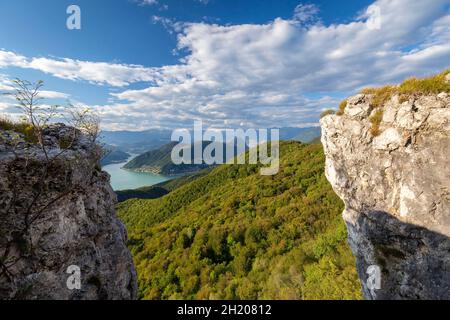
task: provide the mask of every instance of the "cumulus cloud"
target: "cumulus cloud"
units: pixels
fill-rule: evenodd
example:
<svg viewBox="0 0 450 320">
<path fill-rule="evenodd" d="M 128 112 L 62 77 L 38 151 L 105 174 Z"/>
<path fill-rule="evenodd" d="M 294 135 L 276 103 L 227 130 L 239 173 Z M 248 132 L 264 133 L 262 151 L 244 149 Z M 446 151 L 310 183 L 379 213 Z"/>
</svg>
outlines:
<svg viewBox="0 0 450 320">
<path fill-rule="evenodd" d="M 203 23 L 179 24 L 177 49 L 188 53 L 178 64 L 156 68 L 61 59 L 36 58 L 29 59 L 6 52 L 0 52 L 0 66 L 11 64 L 40 70 L 65 79 L 77 80 L 82 79 L 97 83 L 121 86 L 140 81 L 149 81 L 148 87 L 140 90 L 126 89 L 112 94 L 116 101 L 105 106 L 96 107 L 103 116 L 105 124 L 111 128 L 122 128 L 128 124 L 135 129 L 151 127 L 191 126 L 194 120 L 200 119 L 212 126 L 304 126 L 316 123 L 321 110 L 337 106 L 336 92 L 353 92 L 364 86 L 395 82 L 412 75 L 427 75 L 447 67 L 450 60 L 450 40 L 448 0 L 417 1 L 403 0 L 378 0 L 372 4 L 378 7 L 381 14 L 380 29 L 368 27 L 370 15 L 363 15 L 348 23 L 328 25 L 316 23 L 318 10 L 315 6 L 302 5 L 297 7 L 292 19 L 284 20 L 279 18 L 265 24 L 222 25 Z"/>
<path fill-rule="evenodd" d="M 143 81 L 149 82 L 153 81 L 156 70 L 152 68 L 147 68 L 140 65 L 121 64 L 113 63 L 84 61 L 66 58 L 60 59 L 42 57 L 28 58 L 22 55 L 10 51 L 0 50 L 0 68 L 5 67 L 17 67 L 29 69 L 35 69 L 62 79 L 75 80 L 83 80 L 97 84 L 115 86 L 119 87 L 128 85 L 131 83 Z"/>
<path fill-rule="evenodd" d="M 270 23 L 227 26 L 202 23 L 186 24 L 179 36 L 178 49 L 191 52 L 177 65 L 160 68 L 155 77 L 155 85 L 142 90 L 127 90 L 114 95 L 129 104 L 110 107 L 114 109 L 126 108 L 131 111 L 140 113 L 156 125 L 182 124 L 197 119 L 207 119 L 212 125 L 299 126 L 317 121 L 319 113 L 326 107 L 336 107 L 337 101 L 326 96 L 330 92 L 352 92 L 364 86 L 395 82 L 412 75 L 427 75 L 447 67 L 450 60 L 450 48 L 448 24 L 449 14 L 444 10 L 447 0 L 435 0 L 427 3 L 402 0 L 380 0 L 373 4 L 381 9 L 381 29 L 369 28 L 367 20 L 358 19 L 350 23 L 326 26 L 315 23 L 307 28 L 298 25 L 298 21 L 307 22 L 317 11 L 312 7 L 298 6 L 296 20 L 277 19 Z M 319 99 L 308 99 L 304 97 L 313 94 L 323 97 Z"/>
<path fill-rule="evenodd" d="M 16 54 L 2 49 L 0 49 L 0 68 L 11 66 L 23 67 L 26 66 L 27 60 L 25 57 Z"/>
<path fill-rule="evenodd" d="M 7 75 L 1 74 L 0 75 L 0 94 L 9 92 L 13 90 L 14 90 L 14 88 L 10 80 Z"/>
<path fill-rule="evenodd" d="M 53 91 L 43 90 L 39 92 L 39 97 L 45 99 L 69 99 L 70 97 L 70 95 L 62 92 Z"/>
</svg>

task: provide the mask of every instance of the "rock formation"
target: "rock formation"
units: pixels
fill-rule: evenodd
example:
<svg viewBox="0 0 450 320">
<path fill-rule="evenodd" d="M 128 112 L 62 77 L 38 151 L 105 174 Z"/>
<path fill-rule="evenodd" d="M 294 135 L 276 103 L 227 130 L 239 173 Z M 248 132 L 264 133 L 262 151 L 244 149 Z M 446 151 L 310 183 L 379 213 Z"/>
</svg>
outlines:
<svg viewBox="0 0 450 320">
<path fill-rule="evenodd" d="M 322 141 L 326 155 L 326 174 L 335 191 L 345 202 L 346 208 L 343 214 L 348 228 L 350 244 L 357 261 L 357 269 L 363 285 L 364 296 L 368 299 L 450 299 L 450 94 L 442 93 L 438 95 L 419 95 L 408 97 L 407 101 L 397 95 L 392 96 L 389 101 L 382 106 L 383 114 L 379 127 L 380 135 L 372 135 L 370 118 L 376 112 L 371 105 L 372 96 L 361 94 L 349 99 L 343 115 L 327 115 L 321 120 L 322 130 Z M 370 265 L 381 270 L 380 286 L 372 284 Z"/>
<path fill-rule="evenodd" d="M 126 231 L 115 215 L 116 196 L 110 186 L 108 174 L 101 171 L 99 164 L 100 148 L 90 142 L 88 138 L 80 132 L 64 125 L 53 125 L 44 131 L 45 150 L 34 144 L 27 143 L 22 135 L 7 131 L 0 131 L 0 299 L 136 299 L 136 276 L 131 256 L 125 244 Z M 80 271 L 80 287 L 77 283 L 78 274 L 76 270 Z"/>
</svg>

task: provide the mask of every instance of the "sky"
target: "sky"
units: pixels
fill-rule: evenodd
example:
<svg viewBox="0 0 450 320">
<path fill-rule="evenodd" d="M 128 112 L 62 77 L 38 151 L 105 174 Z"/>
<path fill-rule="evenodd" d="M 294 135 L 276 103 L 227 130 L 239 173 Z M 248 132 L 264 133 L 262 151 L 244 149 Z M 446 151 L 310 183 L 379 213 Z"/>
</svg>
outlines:
<svg viewBox="0 0 450 320">
<path fill-rule="evenodd" d="M 0 0 L 0 92 L 11 92 L 11 80 L 17 78 L 33 81 L 44 80 L 45 86 L 41 96 L 47 104 L 70 104 L 91 107 L 101 118 L 103 130 L 142 130 L 154 128 L 191 128 L 196 120 L 202 120 L 206 126 L 217 128 L 232 128 L 305 127 L 318 125 L 320 113 L 324 110 L 337 107 L 339 101 L 364 87 L 395 83 L 412 76 L 426 76 L 450 68 L 450 0 L 348 0 L 344 1 L 248 0 L 46 0 L 37 1 L 21 0 L 10 1 Z M 67 29 L 67 7 L 77 5 L 81 11 L 81 30 Z M 0 113 L 16 117 L 18 110 L 10 96 L 0 95 Z"/>
</svg>

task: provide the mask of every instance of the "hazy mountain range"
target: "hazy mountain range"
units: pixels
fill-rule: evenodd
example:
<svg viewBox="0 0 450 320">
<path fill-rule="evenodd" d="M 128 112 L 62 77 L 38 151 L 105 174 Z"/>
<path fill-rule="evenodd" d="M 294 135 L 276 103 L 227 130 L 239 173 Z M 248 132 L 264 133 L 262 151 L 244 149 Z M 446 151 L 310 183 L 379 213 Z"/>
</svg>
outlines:
<svg viewBox="0 0 450 320">
<path fill-rule="evenodd" d="M 165 129 L 152 129 L 144 131 L 102 131 L 101 136 L 102 142 L 108 145 L 113 146 L 122 151 L 137 154 L 141 154 L 160 147 L 171 142 L 171 137 L 172 131 Z M 311 141 L 320 136 L 320 127 L 296 128 L 290 127 L 280 128 L 280 140 L 293 140 L 306 143 Z"/>
</svg>

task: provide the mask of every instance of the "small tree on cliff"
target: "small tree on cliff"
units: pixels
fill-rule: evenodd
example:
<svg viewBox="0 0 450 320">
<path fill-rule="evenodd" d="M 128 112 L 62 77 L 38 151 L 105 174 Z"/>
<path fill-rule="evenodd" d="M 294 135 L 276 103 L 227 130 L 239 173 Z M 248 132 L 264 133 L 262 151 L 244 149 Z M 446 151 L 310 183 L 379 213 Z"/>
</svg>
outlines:
<svg viewBox="0 0 450 320">
<path fill-rule="evenodd" d="M 46 183 L 58 166 L 58 161 L 73 148 L 81 133 L 87 138 L 92 150 L 99 150 L 97 159 L 91 165 L 96 167 L 102 154 L 101 149 L 96 143 L 99 133 L 99 118 L 87 108 L 76 107 L 70 104 L 66 106 L 43 104 L 40 96 L 43 86 L 43 82 L 32 83 L 24 80 L 17 79 L 13 81 L 14 89 L 10 94 L 15 97 L 22 115 L 21 122 L 6 121 L 8 133 L 7 138 L 8 150 L 15 154 L 14 170 L 9 170 L 11 176 L 6 180 L 12 182 L 19 178 L 13 175 L 18 172 L 27 173 L 30 169 L 38 172 L 36 179 L 28 182 L 33 185 L 27 194 L 18 188 L 16 183 L 11 183 L 11 195 L 4 208 L 0 208 L 1 215 L 5 217 L 13 215 L 23 219 L 20 230 L 8 230 L 8 234 L 1 235 L 0 248 L 0 282 L 14 282 L 13 267 L 21 261 L 29 256 L 33 249 L 33 245 L 30 234 L 30 227 L 47 212 L 50 208 L 69 195 L 83 187 L 72 184 L 70 180 L 56 192 L 49 192 Z M 69 125 L 65 127 L 66 132 L 65 136 L 60 136 L 58 142 L 59 152 L 50 152 L 54 145 L 47 135 L 52 128 L 51 122 L 55 120 L 64 121 Z M 77 152 L 72 152 L 70 157 L 64 157 L 64 166 L 71 166 L 70 161 L 77 160 Z"/>
</svg>

